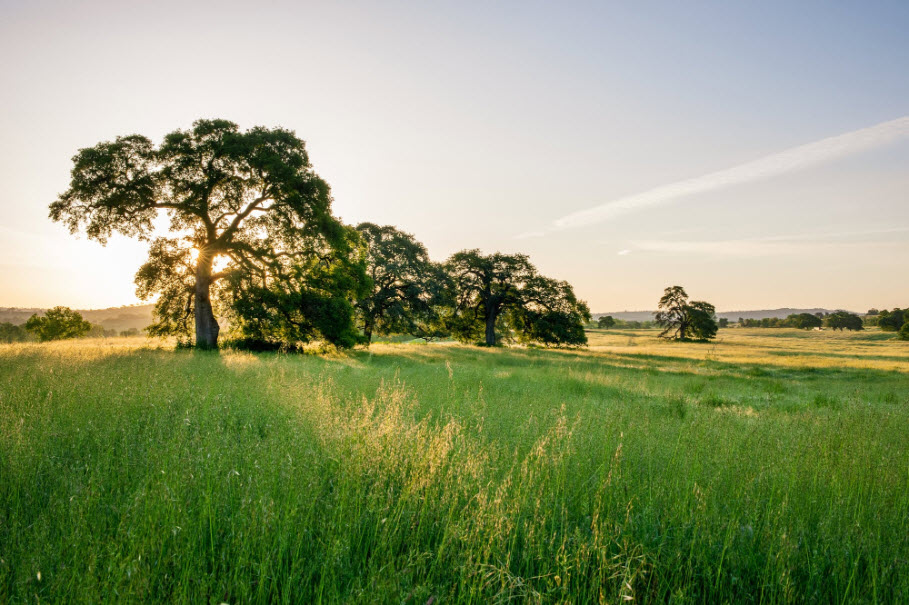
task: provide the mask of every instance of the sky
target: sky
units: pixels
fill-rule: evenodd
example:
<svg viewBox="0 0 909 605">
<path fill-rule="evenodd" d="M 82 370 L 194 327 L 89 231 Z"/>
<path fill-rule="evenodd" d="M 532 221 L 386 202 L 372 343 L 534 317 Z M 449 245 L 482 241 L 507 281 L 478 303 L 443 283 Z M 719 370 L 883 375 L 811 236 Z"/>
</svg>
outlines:
<svg viewBox="0 0 909 605">
<path fill-rule="evenodd" d="M 98 308 L 137 303 L 133 279 L 147 252 L 147 244 L 116 236 L 103 246 L 48 220 L 48 205 L 67 188 L 75 151 L 134 132 L 156 140 L 203 117 L 229 119 L 242 126 L 290 127 L 305 141 L 315 170 L 332 185 L 335 213 L 347 223 L 393 224 L 422 240 L 436 261 L 464 248 L 527 254 L 544 275 L 569 281 L 594 312 L 653 309 L 666 286 L 677 285 L 722 311 L 786 307 L 885 308 L 909 306 L 909 10 L 908 2 L 430 2 L 52 2 L 0 1 L 0 306 Z"/>
</svg>

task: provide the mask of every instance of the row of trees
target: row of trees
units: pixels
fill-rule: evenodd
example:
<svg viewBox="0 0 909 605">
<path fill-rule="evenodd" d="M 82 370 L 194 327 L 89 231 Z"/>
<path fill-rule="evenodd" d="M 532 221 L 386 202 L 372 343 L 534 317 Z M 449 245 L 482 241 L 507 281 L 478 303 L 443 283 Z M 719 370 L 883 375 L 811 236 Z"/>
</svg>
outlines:
<svg viewBox="0 0 909 605">
<path fill-rule="evenodd" d="M 870 309 L 864 319 L 867 325 L 877 325 L 882 331 L 895 332 L 899 332 L 909 321 L 909 309 L 894 308 L 892 311 L 885 310 Z"/>
<path fill-rule="evenodd" d="M 66 307 L 59 306 L 46 311 L 44 315 L 34 314 L 23 324 L 17 325 L 10 322 L 0 322 L 0 341 L 5 343 L 24 342 L 35 340 L 42 342 L 65 339 L 89 337 L 137 336 L 141 333 L 136 328 L 120 331 L 105 328 L 98 324 L 93 324 L 83 318 L 81 314 Z"/>
<path fill-rule="evenodd" d="M 244 343 L 293 345 L 319 339 L 343 348 L 370 341 L 373 334 L 405 332 L 429 339 L 446 336 L 493 345 L 504 335 L 547 344 L 585 344 L 583 324 L 591 318 L 586 304 L 576 298 L 569 283 L 541 276 L 525 255 L 482 254 L 477 250 L 463 250 L 441 264 L 431 262 L 422 243 L 393 227 L 364 223 L 353 229 L 332 216 L 330 188 L 313 170 L 303 141 L 287 130 L 256 127 L 244 132 L 227 120 L 198 120 L 189 131 L 172 131 L 158 147 L 144 136 L 130 135 L 77 152 L 69 188 L 50 207 L 50 218 L 103 243 L 115 232 L 151 242 L 149 258 L 136 275 L 137 293 L 144 300 L 157 295 L 150 335 L 193 336 L 197 348 L 217 348 L 223 320 L 228 322 L 234 338 Z M 170 216 L 170 237 L 154 237 L 153 221 L 162 210 Z"/>
<path fill-rule="evenodd" d="M 792 314 L 784 318 L 739 319 L 739 323 L 743 327 L 776 328 L 786 328 L 811 329 L 823 327 L 829 327 L 835 330 L 851 330 L 855 331 L 862 330 L 865 325 L 862 318 L 855 314 L 845 311 L 838 311 L 831 313 L 819 313 L 815 314 L 807 313 Z"/>
<path fill-rule="evenodd" d="M 894 308 L 892 311 L 883 310 L 877 313 L 876 320 L 876 324 L 884 331 L 898 332 L 901 339 L 905 340 L 909 340 L 909 309 Z"/>
<path fill-rule="evenodd" d="M 611 316 L 602 316 L 596 319 L 596 323 L 589 327 L 596 327 L 602 329 L 649 329 L 657 325 L 652 321 L 626 320 L 614 318 Z"/>
</svg>

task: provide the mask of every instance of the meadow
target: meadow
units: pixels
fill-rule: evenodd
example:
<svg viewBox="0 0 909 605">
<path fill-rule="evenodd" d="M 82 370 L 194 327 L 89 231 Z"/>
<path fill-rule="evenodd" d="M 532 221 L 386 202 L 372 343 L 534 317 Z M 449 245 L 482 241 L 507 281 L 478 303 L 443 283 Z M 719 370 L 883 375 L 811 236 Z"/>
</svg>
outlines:
<svg viewBox="0 0 909 605">
<path fill-rule="evenodd" d="M 483 348 L 450 344 L 382 344 L 344 354 L 300 355 L 194 352 L 137 338 L 0 346 L 0 602 L 363 603 L 909 602 L 909 345 L 879 331 L 840 334 L 779 329 L 722 329 L 716 343 L 664 343 L 651 331 L 591 331 L 587 349 Z"/>
</svg>

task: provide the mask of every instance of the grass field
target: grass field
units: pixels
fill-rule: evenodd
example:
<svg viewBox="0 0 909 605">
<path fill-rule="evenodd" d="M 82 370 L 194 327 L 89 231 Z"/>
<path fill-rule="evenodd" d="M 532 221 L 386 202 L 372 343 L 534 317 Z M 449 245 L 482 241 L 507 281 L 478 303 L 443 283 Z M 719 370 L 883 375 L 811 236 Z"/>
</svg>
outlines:
<svg viewBox="0 0 909 605">
<path fill-rule="evenodd" d="M 0 602 L 387 602 L 392 603 L 509 602 L 909 602 L 909 345 L 886 334 L 726 329 L 715 344 L 662 344 L 652 332 L 592 331 L 588 350 L 489 349 L 452 345 L 389 344 L 327 357 L 180 351 L 131 338 L 38 345 L 0 345 Z"/>
</svg>

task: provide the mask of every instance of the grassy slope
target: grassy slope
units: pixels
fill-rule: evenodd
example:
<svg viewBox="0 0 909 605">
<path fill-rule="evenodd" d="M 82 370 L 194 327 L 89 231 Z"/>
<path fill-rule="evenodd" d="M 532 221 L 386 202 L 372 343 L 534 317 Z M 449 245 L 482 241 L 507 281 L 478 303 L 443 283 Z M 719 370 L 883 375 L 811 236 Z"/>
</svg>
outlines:
<svg viewBox="0 0 909 605">
<path fill-rule="evenodd" d="M 491 600 L 613 602 L 626 596 L 641 601 L 906 601 L 909 593 L 909 346 L 876 331 L 858 335 L 774 330 L 722 330 L 719 344 L 663 344 L 647 332 L 592 332 L 589 351 L 493 350 L 447 345 L 387 345 L 332 358 L 225 353 L 220 356 L 137 346 L 134 340 L 0 346 L 0 601 L 51 601 L 286 602 L 487 602 Z"/>
</svg>

